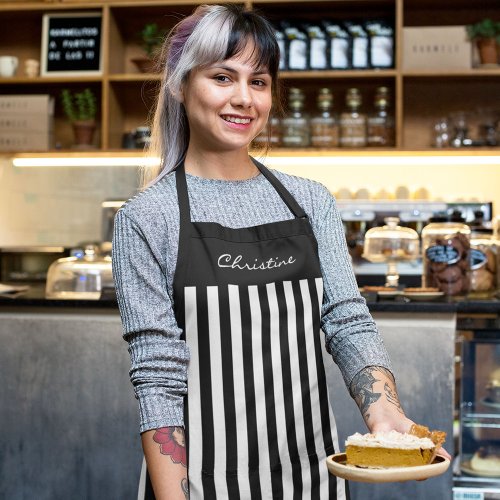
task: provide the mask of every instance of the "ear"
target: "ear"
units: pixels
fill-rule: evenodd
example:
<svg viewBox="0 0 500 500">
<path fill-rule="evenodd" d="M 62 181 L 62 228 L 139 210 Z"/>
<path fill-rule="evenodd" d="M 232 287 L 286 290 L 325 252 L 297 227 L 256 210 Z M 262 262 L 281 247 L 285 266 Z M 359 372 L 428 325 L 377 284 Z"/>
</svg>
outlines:
<svg viewBox="0 0 500 500">
<path fill-rule="evenodd" d="M 184 101 L 184 96 L 183 89 L 182 87 L 176 91 L 171 91 L 171 93 L 172 97 L 180 103 L 183 103 Z"/>
</svg>

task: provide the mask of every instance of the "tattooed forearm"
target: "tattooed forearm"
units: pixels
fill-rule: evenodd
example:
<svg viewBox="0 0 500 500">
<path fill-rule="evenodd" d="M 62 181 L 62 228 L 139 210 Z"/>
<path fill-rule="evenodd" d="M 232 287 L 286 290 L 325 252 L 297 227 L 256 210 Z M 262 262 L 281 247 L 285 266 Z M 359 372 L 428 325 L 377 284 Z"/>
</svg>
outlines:
<svg viewBox="0 0 500 500">
<path fill-rule="evenodd" d="M 384 392 L 386 400 L 391 404 L 395 406 L 400 413 L 404 414 L 397 393 L 393 376 L 391 372 L 384 367 L 374 366 L 370 366 L 359 372 L 354 378 L 350 388 L 352 397 L 354 398 L 359 407 L 363 417 L 367 421 L 370 416 L 369 409 L 372 404 L 379 400 L 382 395 L 380 392 L 375 392 L 374 387 L 375 383 L 383 381 L 385 376 L 392 382 L 392 386 L 389 382 L 384 382 Z"/>
<path fill-rule="evenodd" d="M 186 478 L 183 478 L 181 482 L 181 488 L 184 494 L 186 499 L 189 499 L 189 493 L 188 482 Z"/>
<path fill-rule="evenodd" d="M 404 412 L 401 406 L 396 390 L 391 387 L 388 383 L 385 383 L 384 388 L 384 389 L 388 402 L 394 405 L 400 413 L 404 414 Z"/>
<path fill-rule="evenodd" d="M 184 429 L 181 427 L 164 427 L 156 430 L 153 436 L 153 440 L 160 445 L 160 453 L 171 457 L 172 462 L 176 464 L 180 463 L 185 467 L 187 467 L 187 462 L 185 442 Z"/>
<path fill-rule="evenodd" d="M 377 371 L 377 367 L 369 367 L 357 373 L 351 384 L 351 395 L 355 400 L 366 422 L 370 416 L 368 412 L 370 406 L 380 398 L 381 394 L 374 392 L 373 387 L 377 380 L 372 373 Z"/>
</svg>

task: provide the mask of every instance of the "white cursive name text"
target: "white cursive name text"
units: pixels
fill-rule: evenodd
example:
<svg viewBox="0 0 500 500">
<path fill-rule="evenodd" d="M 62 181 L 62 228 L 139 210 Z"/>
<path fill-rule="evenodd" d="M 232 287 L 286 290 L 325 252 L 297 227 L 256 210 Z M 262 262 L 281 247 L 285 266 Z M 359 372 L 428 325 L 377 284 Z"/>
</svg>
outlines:
<svg viewBox="0 0 500 500">
<path fill-rule="evenodd" d="M 242 262 L 243 256 L 239 255 L 233 258 L 231 254 L 222 254 L 218 259 L 218 266 L 222 268 L 227 268 L 245 270 L 265 270 L 277 268 L 291 264 L 293 264 L 296 260 L 291 255 L 288 259 L 280 260 L 278 257 L 269 259 L 265 261 L 260 261 L 254 258 L 254 262 Z"/>
</svg>

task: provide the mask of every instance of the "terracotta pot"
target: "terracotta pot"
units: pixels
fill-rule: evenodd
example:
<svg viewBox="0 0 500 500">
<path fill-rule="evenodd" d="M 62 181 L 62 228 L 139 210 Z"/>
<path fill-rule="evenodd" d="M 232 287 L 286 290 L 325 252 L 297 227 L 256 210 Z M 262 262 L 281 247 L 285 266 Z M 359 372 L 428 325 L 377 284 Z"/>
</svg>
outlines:
<svg viewBox="0 0 500 500">
<path fill-rule="evenodd" d="M 146 57 L 141 57 L 143 58 L 136 58 L 130 60 L 137 66 L 137 67 L 141 73 L 156 73 L 157 71 L 155 63 L 156 62 L 151 59 Z"/>
<path fill-rule="evenodd" d="M 493 38 L 481 38 L 476 41 L 479 52 L 480 62 L 483 65 L 498 65 L 498 57 L 496 40 Z"/>
<path fill-rule="evenodd" d="M 72 123 L 76 145 L 81 146 L 91 146 L 93 142 L 94 133 L 96 128 L 95 120 L 85 120 L 81 121 L 76 121 Z"/>
</svg>

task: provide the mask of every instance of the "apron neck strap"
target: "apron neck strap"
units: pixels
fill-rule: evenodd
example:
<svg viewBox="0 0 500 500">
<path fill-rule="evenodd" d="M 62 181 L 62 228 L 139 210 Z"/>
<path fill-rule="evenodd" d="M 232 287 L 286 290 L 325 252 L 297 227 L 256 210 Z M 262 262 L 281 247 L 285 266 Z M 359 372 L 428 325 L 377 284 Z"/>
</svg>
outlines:
<svg viewBox="0 0 500 500">
<path fill-rule="evenodd" d="M 297 218 L 306 218 L 307 216 L 302 208 L 296 201 L 290 193 L 269 169 L 259 162 L 252 157 L 250 158 L 260 171 L 273 186 L 289 209 L 295 216 Z"/>
<path fill-rule="evenodd" d="M 175 169 L 177 191 L 179 207 L 180 217 L 180 228 L 188 227 L 191 221 L 189 200 L 186 177 L 185 172 L 184 165 L 184 161 Z"/>
<path fill-rule="evenodd" d="M 251 159 L 259 170 L 273 186 L 289 209 L 293 213 L 296 218 L 306 218 L 307 216 L 304 211 L 294 198 L 278 179 L 271 173 L 267 167 L 251 157 Z M 183 161 L 176 169 L 175 173 L 180 215 L 180 219 L 181 227 L 186 226 L 191 222 L 190 207 L 184 164 Z"/>
</svg>

